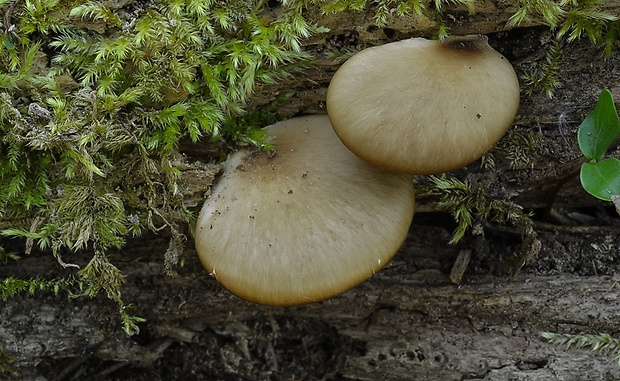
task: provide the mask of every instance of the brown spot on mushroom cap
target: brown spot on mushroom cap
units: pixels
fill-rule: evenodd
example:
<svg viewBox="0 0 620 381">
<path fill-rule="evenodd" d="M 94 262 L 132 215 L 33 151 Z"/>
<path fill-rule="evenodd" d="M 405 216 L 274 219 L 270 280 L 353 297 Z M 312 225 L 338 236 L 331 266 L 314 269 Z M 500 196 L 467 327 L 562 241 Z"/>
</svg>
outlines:
<svg viewBox="0 0 620 381">
<path fill-rule="evenodd" d="M 327 93 L 327 108 L 330 120 L 336 132 L 345 145 L 362 159 L 391 171 L 414 174 L 431 174 L 449 171 L 466 165 L 476 160 L 501 138 L 512 123 L 519 105 L 519 86 L 517 77 L 509 61 L 488 45 L 486 37 L 476 35 L 450 38 L 443 42 L 414 38 L 367 49 L 358 53 L 346 62 L 333 77 Z"/>
<path fill-rule="evenodd" d="M 196 247 L 203 265 L 226 288 L 242 298 L 259 303 L 275 305 L 297 305 L 325 299 L 346 291 L 365 280 L 388 263 L 405 239 L 413 215 L 414 197 L 412 177 L 386 172 L 363 161 L 347 150 L 334 133 L 326 115 L 295 118 L 267 127 L 268 134 L 275 140 L 277 155 L 270 157 L 264 153 L 254 154 L 242 151 L 232 155 L 225 165 L 224 173 L 213 189 L 197 220 Z"/>
</svg>

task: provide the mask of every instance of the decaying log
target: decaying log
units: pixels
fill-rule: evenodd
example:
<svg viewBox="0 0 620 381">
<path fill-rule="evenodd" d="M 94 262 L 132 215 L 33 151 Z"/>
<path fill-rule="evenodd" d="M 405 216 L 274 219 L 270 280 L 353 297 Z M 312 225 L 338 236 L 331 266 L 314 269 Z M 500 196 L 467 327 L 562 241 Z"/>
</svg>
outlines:
<svg viewBox="0 0 620 381">
<path fill-rule="evenodd" d="M 112 259 L 127 276 L 122 299 L 134 305 L 131 313 L 146 318 L 139 335 L 129 338 L 122 332 L 116 305 L 101 294 L 92 300 L 72 299 L 64 293 L 37 292 L 0 302 L 0 343 L 25 380 L 123 379 L 134 380 L 212 379 L 457 380 L 620 380 L 620 368 L 612 357 L 585 349 L 577 350 L 553 346 L 542 339 L 540 332 L 591 333 L 620 331 L 618 271 L 620 241 L 618 220 L 613 207 L 589 197 L 569 175 L 582 163 L 576 140 L 577 126 L 594 105 L 601 89 L 607 87 L 620 97 L 619 58 L 604 59 L 600 50 L 584 39 L 565 48 L 557 77 L 564 83 L 550 100 L 540 91 L 522 99 L 515 129 L 536 134 L 539 144 L 531 165 L 517 170 L 498 152 L 495 169 L 482 171 L 477 163 L 458 173 L 475 176 L 491 186 L 492 196 L 513 200 L 529 210 L 549 209 L 549 199 L 558 218 L 537 222 L 541 250 L 516 276 L 508 264 L 516 260 L 520 236 L 506 229 L 487 227 L 488 251 L 474 251 L 460 285 L 451 284 L 449 274 L 460 250 L 471 250 L 470 240 L 456 247 L 448 247 L 452 222 L 434 205 L 422 200 L 410 237 L 391 265 L 356 289 L 322 303 L 290 308 L 276 308 L 252 304 L 233 297 L 204 272 L 189 241 L 186 266 L 174 277 L 165 276 L 163 256 L 168 243 L 165 237 L 149 235 L 132 241 Z M 432 34 L 436 26 L 431 19 L 391 19 L 385 28 L 375 27 L 370 13 L 314 17 L 332 30 L 311 41 L 307 48 L 317 54 L 316 66 L 288 82 L 257 89 L 252 108 L 265 104 L 281 93 L 290 92 L 294 95 L 280 106 L 282 116 L 325 112 L 325 91 L 338 65 L 321 54 L 333 50 L 356 49 L 409 37 Z M 547 28 L 534 23 L 511 29 L 505 23 L 514 12 L 514 1 L 487 1 L 474 16 L 463 9 L 451 12 L 447 20 L 454 34 L 487 33 L 492 45 L 518 66 L 542 58 L 553 35 Z M 197 145 L 182 145 L 179 166 L 184 174 L 181 188 L 189 207 L 200 207 L 219 168 L 209 163 L 208 141 Z M 14 263 L 0 263 L 0 279 L 8 276 L 52 278 L 65 274 L 49 253 L 34 253 Z M 65 253 L 66 262 L 81 263 L 80 254 Z M 615 11 L 620 8 L 620 1 L 606 1 L 604 6 Z M 611 154 L 620 155 L 617 145 Z"/>
<path fill-rule="evenodd" d="M 219 379 L 241 375 L 250 379 L 321 379 L 374 380 L 378 379 L 415 380 L 551 380 L 618 379 L 620 368 L 611 357 L 585 349 L 569 350 L 549 344 L 540 336 L 543 331 L 570 333 L 617 332 L 620 328 L 617 312 L 620 307 L 620 278 L 611 275 L 585 276 L 562 274 L 547 276 L 537 275 L 551 258 L 568 266 L 584 262 L 553 247 L 543 247 L 537 259 L 512 279 L 494 276 L 495 269 L 484 275 L 474 262 L 470 267 L 479 273 L 469 274 L 459 287 L 449 280 L 449 266 L 458 256 L 458 249 L 444 244 L 449 232 L 414 224 L 410 237 L 390 266 L 354 290 L 325 302 L 296 307 L 278 308 L 253 304 L 232 296 L 203 271 L 191 247 L 187 249 L 188 262 L 177 277 L 166 277 L 162 261 L 151 253 L 166 243 L 164 237 L 150 237 L 139 246 L 128 248 L 118 262 L 127 275 L 123 298 L 135 306 L 134 313 L 147 319 L 138 338 L 127 337 L 120 328 L 116 306 L 102 295 L 92 300 L 75 299 L 45 293 L 9 299 L 0 311 L 0 337 L 6 350 L 15 357 L 26 380 L 42 375 L 53 381 L 56 374 L 95 367 L 111 370 L 109 377 L 135 372 L 161 372 L 162 363 L 178 356 L 200 359 L 200 363 L 187 365 L 206 378 Z M 592 255 L 592 261 L 608 262 L 597 271 L 614 272 L 619 239 L 610 235 L 599 237 L 556 232 L 542 238 L 545 243 L 553 235 L 557 243 L 568 250 L 583 252 L 594 245 L 600 249 L 600 256 Z M 22 259 L 18 266 L 45 278 L 56 273 L 54 259 L 42 256 Z M 587 238 L 581 248 L 571 245 L 572 240 Z M 93 379 L 113 379 L 100 374 Z M 7 269 L 0 267 L 0 275 L 4 276 Z"/>
</svg>

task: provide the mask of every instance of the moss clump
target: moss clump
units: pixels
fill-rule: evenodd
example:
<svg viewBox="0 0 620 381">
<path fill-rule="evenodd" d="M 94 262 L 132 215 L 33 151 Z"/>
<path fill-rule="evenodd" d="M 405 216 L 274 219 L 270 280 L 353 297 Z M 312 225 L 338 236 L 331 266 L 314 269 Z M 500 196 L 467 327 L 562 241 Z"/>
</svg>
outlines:
<svg viewBox="0 0 620 381">
<path fill-rule="evenodd" d="M 552 344 L 565 347 L 567 349 L 571 347 L 580 348 L 585 348 L 589 347 L 592 351 L 601 351 L 611 356 L 613 356 L 620 366 L 620 340 L 612 337 L 612 336 L 606 333 L 592 334 L 564 334 L 547 332 L 543 332 L 542 337 Z"/>
<path fill-rule="evenodd" d="M 15 359 L 11 355 L 6 352 L 2 346 L 0 346 L 0 377 L 6 377 L 10 379 L 14 378 L 18 376 L 17 372 L 13 368 L 12 364 Z"/>
<path fill-rule="evenodd" d="M 422 15 L 427 9 L 429 2 L 420 0 L 407 0 L 403 1 L 393 0 L 376 0 L 372 1 L 364 0 L 333 0 L 329 1 L 321 0 L 316 0 L 312 3 L 320 4 L 324 13 L 336 13 L 346 11 L 362 11 L 371 6 L 374 10 L 374 20 L 378 27 L 384 26 L 387 22 L 388 18 L 392 13 L 398 16 L 415 15 Z M 435 0 L 431 2 L 431 11 L 439 22 L 438 36 L 441 40 L 447 36 L 448 27 L 442 21 L 441 17 L 443 8 L 450 5 L 457 5 L 466 6 L 471 14 L 475 12 L 475 0 Z"/>
<path fill-rule="evenodd" d="M 549 43 L 545 56 L 541 61 L 525 64 L 522 77 L 525 90 L 527 94 L 543 90 L 548 98 L 552 98 L 556 89 L 562 85 L 557 77 L 557 73 L 562 54 L 562 48 L 567 44 L 586 36 L 594 44 L 602 47 L 605 56 L 610 56 L 617 47 L 620 34 L 620 20 L 617 16 L 608 12 L 602 7 L 603 3 L 599 0 L 518 0 L 517 5 L 517 12 L 509 19 L 508 26 L 515 26 L 536 21 L 541 21 L 547 24 L 554 32 L 555 40 Z"/>
<path fill-rule="evenodd" d="M 467 231 L 478 225 L 482 226 L 487 222 L 502 224 L 510 223 L 521 231 L 522 237 L 531 239 L 536 237 L 536 233 L 533 228 L 533 222 L 530 214 L 526 213 L 521 206 L 511 201 L 490 196 L 487 187 L 482 184 L 472 184 L 468 180 L 463 181 L 455 177 L 443 175 L 444 176 L 429 176 L 419 180 L 419 184 L 416 188 L 417 199 L 428 198 L 436 199 L 438 206 L 451 214 L 457 225 L 449 244 L 455 244 L 463 239 Z"/>
<path fill-rule="evenodd" d="M 169 250 L 175 250 L 185 241 L 184 226 L 193 219 L 178 190 L 179 170 L 173 165 L 179 140 L 188 138 L 194 141 L 203 138 L 263 146 L 266 142 L 256 123 L 242 117 L 243 108 L 256 85 L 274 82 L 288 75 L 309 60 L 310 56 L 301 50 L 301 41 L 319 29 L 303 20 L 300 5 L 290 4 L 274 18 L 264 16 L 262 1 L 161 0 L 143 8 L 130 2 L 123 8 L 114 8 L 97 1 L 76 4 L 55 0 L 35 0 L 23 2 L 0 0 L 0 11 L 9 24 L 4 29 L 0 46 L 0 227 L 4 236 L 24 237 L 42 249 L 49 249 L 64 267 L 78 267 L 62 260 L 61 253 L 64 248 L 77 251 L 88 249 L 95 254 L 77 274 L 84 288 L 83 294 L 92 296 L 102 291 L 118 303 L 125 330 L 129 333 L 137 332 L 138 318 L 129 316 L 120 289 L 124 276 L 110 261 L 106 254 L 109 249 L 122 247 L 127 237 L 148 230 L 169 230 L 173 237 Z M 19 282 L 10 282 L 3 285 L 7 297 L 20 290 Z M 35 290 L 42 283 L 28 282 Z"/>
<path fill-rule="evenodd" d="M 525 131 L 525 129 L 515 128 L 509 130 L 505 137 L 500 141 L 496 147 L 496 151 L 502 154 L 508 161 L 509 168 L 516 170 L 523 169 L 533 169 L 535 164 L 540 158 L 540 149 L 542 137 L 540 132 L 536 133 L 532 131 Z"/>
</svg>

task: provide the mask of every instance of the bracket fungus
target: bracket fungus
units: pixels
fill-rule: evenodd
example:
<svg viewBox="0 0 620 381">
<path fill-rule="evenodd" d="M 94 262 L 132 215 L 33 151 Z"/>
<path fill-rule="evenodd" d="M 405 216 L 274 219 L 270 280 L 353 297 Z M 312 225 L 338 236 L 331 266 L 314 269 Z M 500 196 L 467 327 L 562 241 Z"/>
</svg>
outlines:
<svg viewBox="0 0 620 381">
<path fill-rule="evenodd" d="M 326 299 L 341 293 L 361 283 L 389 262 L 406 237 L 414 212 L 414 196 L 412 176 L 387 172 L 365 162 L 354 155 L 338 140 L 325 114 L 295 118 L 277 123 L 266 129 L 278 149 L 275 155 L 244 151 L 237 152 L 228 159 L 222 176 L 214 187 L 197 220 L 196 235 L 196 249 L 205 268 L 228 290 L 242 298 L 259 303 L 274 305 L 298 305 Z"/>
<path fill-rule="evenodd" d="M 503 136 L 512 123 L 518 109 L 520 93 L 518 79 L 512 66 L 507 59 L 488 45 L 486 36 L 473 35 L 448 38 L 442 42 L 416 38 L 400 41 L 366 49 L 353 56 L 334 75 L 327 92 L 327 109 L 330 120 L 338 136 L 348 148 L 361 158 L 386 170 L 412 174 L 432 174 L 445 172 L 462 167 L 476 160 Z"/>
</svg>

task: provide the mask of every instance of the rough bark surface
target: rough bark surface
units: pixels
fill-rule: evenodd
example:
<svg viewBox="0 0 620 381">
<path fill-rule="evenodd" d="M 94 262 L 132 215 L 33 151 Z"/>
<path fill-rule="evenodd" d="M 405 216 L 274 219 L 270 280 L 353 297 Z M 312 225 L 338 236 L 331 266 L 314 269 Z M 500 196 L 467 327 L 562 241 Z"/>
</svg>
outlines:
<svg viewBox="0 0 620 381">
<path fill-rule="evenodd" d="M 588 263 L 576 255 L 580 253 L 606 274 L 616 273 L 618 239 L 615 233 L 604 239 L 608 253 L 595 252 L 594 245 L 604 246 L 599 235 L 548 233 L 543 237 L 566 249 L 545 247 L 527 269 L 511 279 L 490 275 L 498 270 L 489 268 L 485 276 L 480 262 L 474 262 L 462 286 L 451 284 L 446 273 L 458 254 L 458 249 L 445 246 L 449 231 L 425 224 L 413 226 L 410 238 L 390 266 L 359 287 L 329 301 L 300 307 L 280 308 L 256 305 L 233 297 L 202 271 L 192 249 L 188 248 L 188 263 L 175 278 L 166 277 L 161 259 L 152 252 L 167 243 L 164 237 L 151 237 L 137 246 L 128 248 L 118 260 L 127 275 L 124 298 L 137 306 L 134 312 L 148 320 L 139 336 L 128 338 L 120 329 L 115 305 L 102 296 L 91 300 L 74 300 L 49 294 L 11 299 L 3 306 L 0 331 L 6 349 L 17 358 L 25 379 L 81 379 L 87 375 L 94 379 L 214 379 L 471 380 L 614 380 L 620 378 L 620 368 L 611 357 L 585 350 L 569 350 L 549 344 L 539 336 L 544 331 L 575 333 L 584 332 L 618 332 L 620 324 L 617 314 L 620 301 L 620 288 L 614 275 L 594 275 L 596 268 L 582 270 L 582 275 L 568 274 L 541 275 L 537 267 L 560 270 L 545 263 L 551 261 L 567 267 Z M 43 256 L 20 260 L 20 270 L 50 276 L 57 267 L 53 259 Z M 500 266 L 511 250 L 501 238 L 493 241 L 493 262 Z"/>
<path fill-rule="evenodd" d="M 542 339 L 541 332 L 591 333 L 620 331 L 618 271 L 620 264 L 620 220 L 611 206 L 595 200 L 579 188 L 578 180 L 564 181 L 581 163 L 575 135 L 578 125 L 593 106 L 603 86 L 620 96 L 619 58 L 603 59 L 601 50 L 582 40 L 566 47 L 558 77 L 564 82 L 552 100 L 539 93 L 523 98 L 515 128 L 537 134 L 540 144 L 531 167 L 512 170 L 503 154 L 496 153 L 496 169 L 482 171 L 477 163 L 461 171 L 490 186 L 494 197 L 510 199 L 540 214 L 547 208 L 549 219 L 535 218 L 542 250 L 518 272 L 524 260 L 519 234 L 501 226 L 485 226 L 484 250 L 479 250 L 482 240 L 473 235 L 454 248 L 448 245 L 453 225 L 450 218 L 431 203 L 421 199 L 409 238 L 390 266 L 357 288 L 326 302 L 291 308 L 277 308 L 247 303 L 229 294 L 204 272 L 189 241 L 186 252 L 187 262 L 174 278 L 165 275 L 163 260 L 168 238 L 152 235 L 133 241 L 113 259 L 127 276 L 122 298 L 135 306 L 132 312 L 147 319 L 136 337 L 128 337 L 121 331 L 116 305 L 101 295 L 89 301 L 44 293 L 10 299 L 0 307 L 0 343 L 13 358 L 23 380 L 172 380 L 176 379 L 261 380 L 301 379 L 366 380 L 620 380 L 620 368 L 612 357 L 585 349 L 575 350 L 554 346 Z M 516 65 L 541 58 L 552 35 L 545 26 L 529 25 L 509 30 L 505 22 L 514 12 L 513 2 L 487 2 L 474 16 L 458 9 L 448 11 L 452 34 L 489 33 L 490 43 Z M 370 13 L 323 17 L 314 15 L 333 31 L 312 41 L 308 48 L 318 53 L 336 49 L 363 47 L 433 33 L 434 21 L 421 18 L 391 20 L 385 28 L 375 27 Z M 325 59 L 294 81 L 259 90 L 254 102 L 260 106 L 286 90 L 295 93 L 279 110 L 285 115 L 324 112 L 325 91 L 337 65 Z M 208 156 L 200 146 L 181 147 L 186 158 L 184 191 L 189 205 L 200 206 L 218 167 L 203 161 Z M 45 253 L 34 253 L 18 262 L 0 265 L 0 277 L 11 276 L 53 278 L 64 274 L 54 258 Z M 476 248 L 460 286 L 450 283 L 449 273 L 460 252 Z M 563 184 L 550 209 L 549 196 L 559 184 Z M 80 255 L 67 253 L 64 261 L 80 263 Z M 607 1 L 605 6 L 620 11 L 620 1 Z"/>
</svg>

